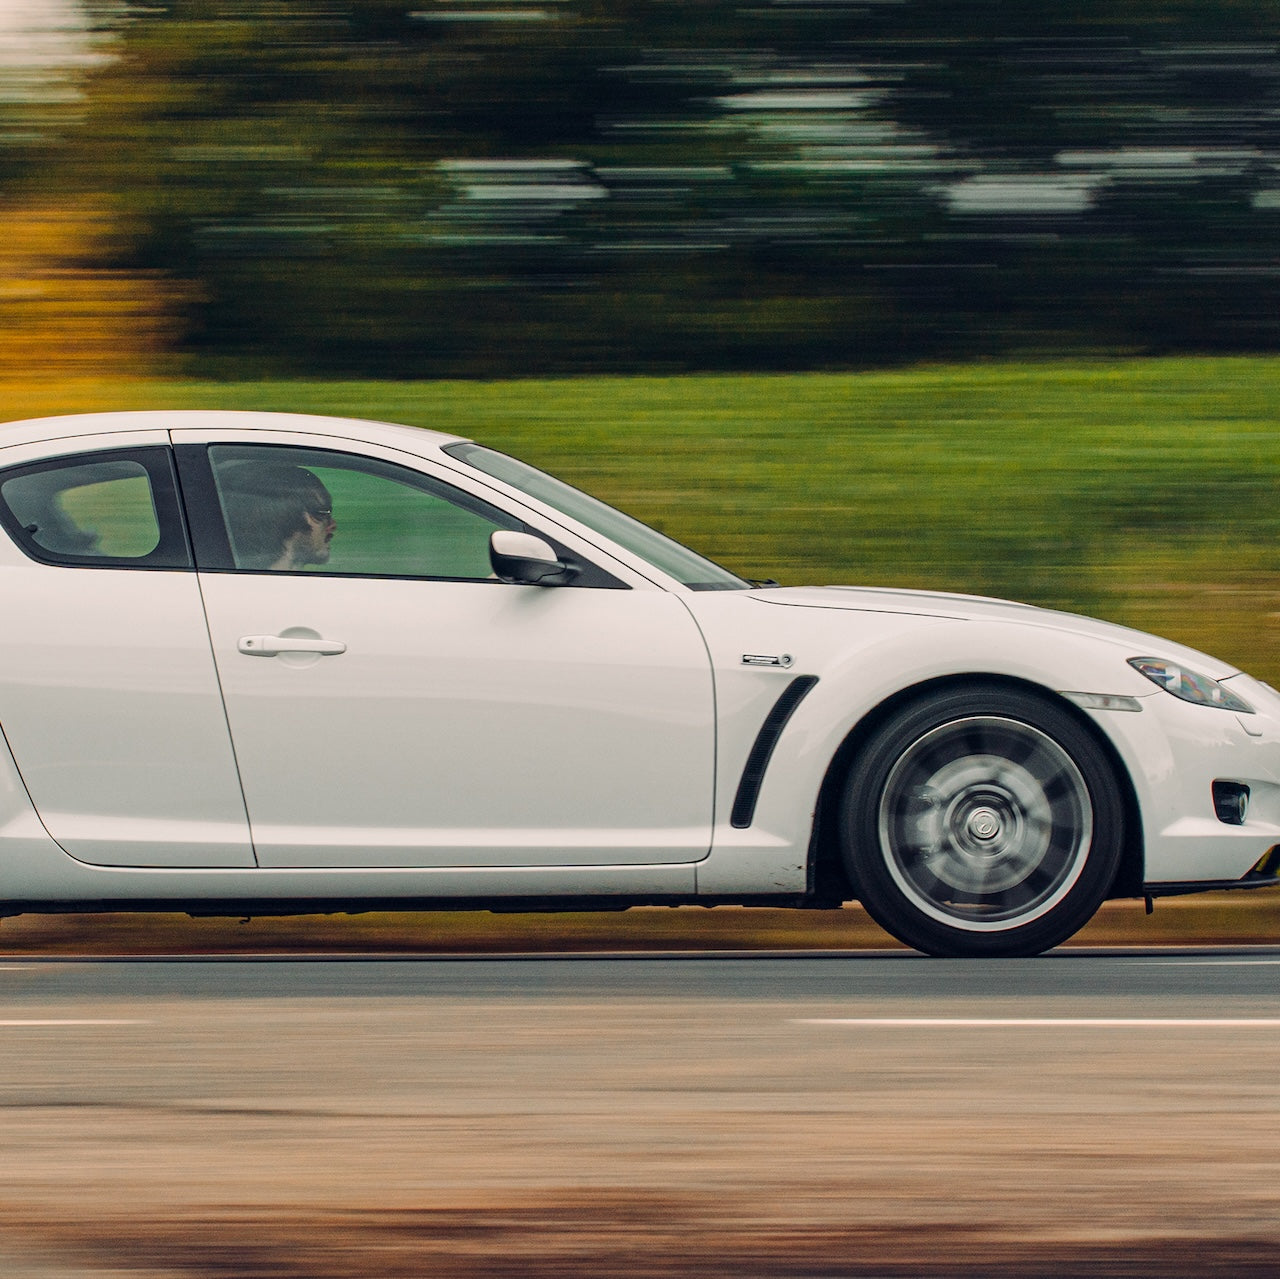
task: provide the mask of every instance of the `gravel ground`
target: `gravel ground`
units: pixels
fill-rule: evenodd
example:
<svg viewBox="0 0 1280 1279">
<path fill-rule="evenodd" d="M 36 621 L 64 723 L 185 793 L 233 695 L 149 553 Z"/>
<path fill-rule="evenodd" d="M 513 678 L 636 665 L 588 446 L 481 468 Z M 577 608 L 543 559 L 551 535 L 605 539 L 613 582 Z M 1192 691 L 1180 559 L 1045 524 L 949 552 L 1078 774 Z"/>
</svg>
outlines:
<svg viewBox="0 0 1280 1279">
<path fill-rule="evenodd" d="M 857 1030 L 796 1021 L 824 1009 L 763 1001 L 630 998 L 611 1003 L 529 999 L 224 999 L 104 1001 L 60 1013 L 123 1019 L 110 1027 L 5 1029 L 0 1046 L 0 1273 L 13 1279 L 402 1279 L 578 1278 L 895 1279 L 916 1276 L 1272 1277 L 1280 1270 L 1280 1110 L 1273 1079 L 1280 1029 Z"/>
</svg>

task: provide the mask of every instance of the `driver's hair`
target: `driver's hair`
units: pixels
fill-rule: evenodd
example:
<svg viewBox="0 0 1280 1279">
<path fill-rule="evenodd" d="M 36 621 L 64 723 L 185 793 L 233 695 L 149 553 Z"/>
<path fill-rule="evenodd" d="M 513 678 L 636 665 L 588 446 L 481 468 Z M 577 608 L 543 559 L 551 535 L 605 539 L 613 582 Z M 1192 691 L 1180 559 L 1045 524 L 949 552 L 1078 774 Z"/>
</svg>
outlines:
<svg viewBox="0 0 1280 1279">
<path fill-rule="evenodd" d="M 220 466 L 216 472 L 219 494 L 231 540 L 236 567 L 248 569 L 270 568 L 284 553 L 286 543 L 291 536 L 307 527 L 306 515 L 331 508 L 332 500 L 326 487 L 315 474 L 303 467 L 288 464 L 239 461 Z"/>
</svg>

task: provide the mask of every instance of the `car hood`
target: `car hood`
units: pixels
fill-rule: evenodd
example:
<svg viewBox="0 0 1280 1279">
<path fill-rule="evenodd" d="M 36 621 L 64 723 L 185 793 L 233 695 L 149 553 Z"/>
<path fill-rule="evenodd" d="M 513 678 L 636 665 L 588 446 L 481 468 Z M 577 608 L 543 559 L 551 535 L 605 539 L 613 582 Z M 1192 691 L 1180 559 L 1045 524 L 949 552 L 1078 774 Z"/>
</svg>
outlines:
<svg viewBox="0 0 1280 1279">
<path fill-rule="evenodd" d="M 823 587 L 768 588 L 752 592 L 752 597 L 776 605 L 867 612 L 884 612 L 959 620 L 1002 621 L 1092 637 L 1126 649 L 1128 657 L 1150 656 L 1185 662 L 1204 675 L 1220 680 L 1239 673 L 1238 668 L 1192 648 L 1147 633 L 1089 617 L 993 598 L 917 590 L 827 586 Z"/>
</svg>

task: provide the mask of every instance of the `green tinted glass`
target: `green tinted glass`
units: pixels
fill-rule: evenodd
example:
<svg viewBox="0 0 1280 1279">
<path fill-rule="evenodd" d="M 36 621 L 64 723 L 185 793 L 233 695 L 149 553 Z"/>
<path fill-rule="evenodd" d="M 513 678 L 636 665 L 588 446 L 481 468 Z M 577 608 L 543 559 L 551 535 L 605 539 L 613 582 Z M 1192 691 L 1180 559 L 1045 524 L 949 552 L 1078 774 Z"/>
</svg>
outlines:
<svg viewBox="0 0 1280 1279">
<path fill-rule="evenodd" d="M 209 451 L 237 567 L 374 576 L 433 577 L 473 580 L 492 578 L 488 539 L 496 528 L 520 528 L 519 522 L 461 491 L 413 471 L 380 461 L 331 451 L 289 447 L 219 445 Z M 307 551 L 317 532 L 325 549 L 318 556 Z"/>
<path fill-rule="evenodd" d="M 148 474 L 142 465 L 132 461 L 114 460 L 47 469 L 10 478 L 0 488 L 0 496 L 36 546 L 54 555 L 132 559 L 141 559 L 157 549 L 160 541 L 160 530 Z"/>
</svg>

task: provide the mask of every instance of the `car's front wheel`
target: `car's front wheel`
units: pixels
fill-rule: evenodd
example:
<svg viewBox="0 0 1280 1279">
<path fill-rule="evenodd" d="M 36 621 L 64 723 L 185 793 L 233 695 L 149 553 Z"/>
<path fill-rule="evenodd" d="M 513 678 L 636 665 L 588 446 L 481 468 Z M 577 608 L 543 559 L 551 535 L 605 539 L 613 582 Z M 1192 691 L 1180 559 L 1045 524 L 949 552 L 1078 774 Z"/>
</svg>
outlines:
<svg viewBox="0 0 1280 1279">
<path fill-rule="evenodd" d="M 908 945 L 937 956 L 1034 955 L 1067 939 L 1094 914 L 1114 879 L 1123 843 L 1123 813 L 1113 769 L 1090 733 L 1065 709 L 1033 693 L 994 687 L 958 689 L 933 695 L 905 707 L 880 726 L 858 756 L 846 781 L 841 811 L 843 846 L 848 870 L 864 907 L 881 926 Z"/>
</svg>

